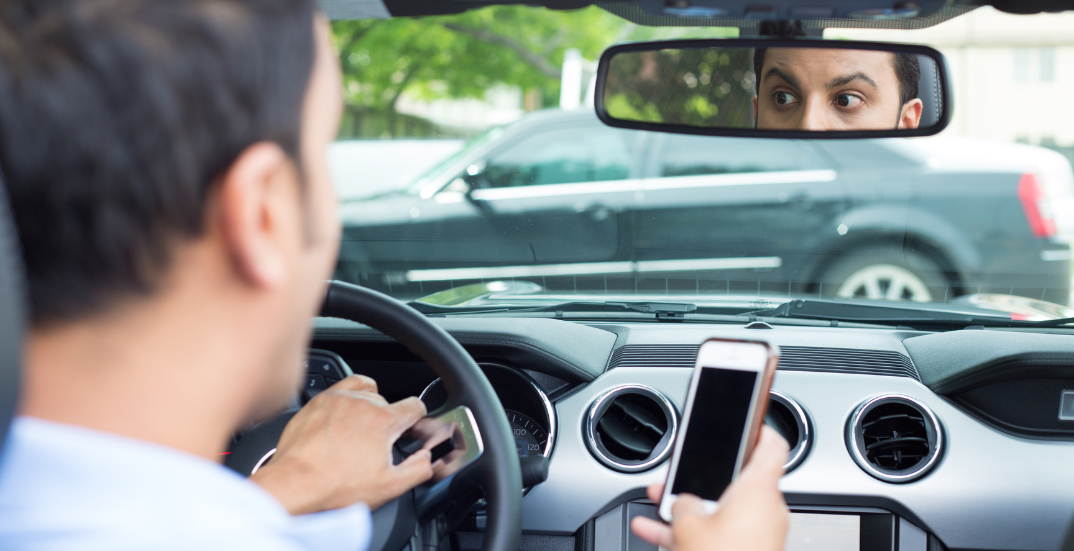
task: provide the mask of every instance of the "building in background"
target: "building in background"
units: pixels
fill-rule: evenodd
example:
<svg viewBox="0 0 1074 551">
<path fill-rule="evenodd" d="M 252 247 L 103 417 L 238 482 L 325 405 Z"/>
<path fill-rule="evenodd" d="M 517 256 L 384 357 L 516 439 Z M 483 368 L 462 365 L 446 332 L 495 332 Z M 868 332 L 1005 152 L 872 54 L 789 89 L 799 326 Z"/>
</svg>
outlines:
<svg viewBox="0 0 1074 551">
<path fill-rule="evenodd" d="M 1010 15 L 985 7 L 931 28 L 915 31 L 832 29 L 825 33 L 825 38 L 842 38 L 927 44 L 939 49 L 948 60 L 954 94 L 953 122 L 943 134 L 1034 144 L 1060 151 L 1074 164 L 1074 127 L 1068 123 L 1074 119 L 1074 102 L 1068 98 L 1074 86 L 1074 13 L 1038 15 Z"/>
</svg>

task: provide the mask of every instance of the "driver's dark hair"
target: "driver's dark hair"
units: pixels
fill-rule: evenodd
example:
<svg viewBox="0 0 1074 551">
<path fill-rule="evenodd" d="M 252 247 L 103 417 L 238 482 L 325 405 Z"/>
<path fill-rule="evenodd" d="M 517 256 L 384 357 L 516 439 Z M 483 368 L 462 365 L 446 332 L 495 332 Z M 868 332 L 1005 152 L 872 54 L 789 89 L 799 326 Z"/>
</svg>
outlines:
<svg viewBox="0 0 1074 551">
<path fill-rule="evenodd" d="M 104 311 L 122 299 L 153 294 L 169 267 L 176 246 L 204 233 L 207 202 L 213 184 L 248 146 L 261 141 L 275 141 L 298 163 L 302 109 L 315 58 L 314 0 L 8 0 L 0 4 L 0 168 L 5 178 L 26 264 L 32 320 L 35 327 L 85 317 Z"/>
<path fill-rule="evenodd" d="M 900 95 L 900 107 L 910 101 L 918 97 L 919 93 L 920 69 L 918 57 L 914 54 L 902 52 L 894 53 L 893 67 L 899 83 Z M 762 77 L 761 72 L 764 64 L 767 48 L 756 48 L 754 52 L 754 59 L 755 91 L 759 96 L 760 81 Z"/>
</svg>

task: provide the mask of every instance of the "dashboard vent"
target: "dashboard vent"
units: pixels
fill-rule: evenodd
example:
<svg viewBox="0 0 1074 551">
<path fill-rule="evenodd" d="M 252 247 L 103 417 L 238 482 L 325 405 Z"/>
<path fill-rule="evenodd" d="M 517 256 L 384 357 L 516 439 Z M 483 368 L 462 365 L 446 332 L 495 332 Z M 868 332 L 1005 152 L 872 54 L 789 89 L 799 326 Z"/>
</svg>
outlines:
<svg viewBox="0 0 1074 551">
<path fill-rule="evenodd" d="M 856 462 L 867 472 L 875 477 L 888 482 L 908 482 L 924 476 L 938 461 L 942 448 L 942 430 L 936 417 L 924 404 L 907 396 L 887 395 L 871 399 L 860 405 L 852 416 L 847 429 L 848 448 Z"/>
<path fill-rule="evenodd" d="M 897 352 L 889 351 L 819 347 L 781 346 L 779 369 L 787 371 L 807 371 L 862 374 L 908 377 L 919 380 L 916 370 L 908 357 Z M 614 351 L 609 363 L 609 369 L 621 367 L 652 367 L 693 368 L 699 345 L 626 345 Z"/>
<path fill-rule="evenodd" d="M 788 455 L 788 460 L 784 467 L 784 472 L 789 473 L 801 464 L 807 456 L 812 443 L 813 435 L 812 428 L 809 418 L 802 407 L 794 400 L 778 391 L 770 391 L 770 398 L 765 415 L 765 423 L 781 435 L 788 443 L 791 448 Z"/>
<path fill-rule="evenodd" d="M 623 472 L 638 472 L 654 467 L 666 459 L 670 453 L 677 425 L 677 414 L 671 403 L 664 395 L 653 389 L 638 385 L 624 385 L 613 389 L 600 396 L 590 408 L 586 424 L 587 440 L 590 450 L 597 459 L 607 466 Z"/>
</svg>

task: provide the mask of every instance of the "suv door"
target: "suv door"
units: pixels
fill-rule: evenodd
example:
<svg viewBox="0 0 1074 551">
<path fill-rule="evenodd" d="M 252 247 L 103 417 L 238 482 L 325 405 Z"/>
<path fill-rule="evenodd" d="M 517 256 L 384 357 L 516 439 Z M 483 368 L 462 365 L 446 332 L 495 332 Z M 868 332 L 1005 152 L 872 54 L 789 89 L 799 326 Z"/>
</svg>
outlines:
<svg viewBox="0 0 1074 551">
<path fill-rule="evenodd" d="M 720 138 L 680 135 L 660 135 L 642 186 L 643 195 L 633 218 L 632 242 L 639 272 L 670 271 L 709 271 L 730 277 L 728 270 L 779 269 L 781 281 L 792 281 L 805 255 L 836 235 L 835 219 L 844 209 L 844 194 L 834 169 L 808 141 Z"/>
</svg>

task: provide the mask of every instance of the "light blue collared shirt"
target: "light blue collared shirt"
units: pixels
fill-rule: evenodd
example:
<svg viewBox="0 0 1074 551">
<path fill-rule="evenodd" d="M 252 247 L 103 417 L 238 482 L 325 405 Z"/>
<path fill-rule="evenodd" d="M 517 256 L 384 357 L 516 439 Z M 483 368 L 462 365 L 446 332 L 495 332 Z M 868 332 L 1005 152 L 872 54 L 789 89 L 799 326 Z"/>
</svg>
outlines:
<svg viewBox="0 0 1074 551">
<path fill-rule="evenodd" d="M 98 431 L 23 416 L 14 422 L 0 465 L 0 550 L 55 551 L 61 550 L 96 551 L 158 550 L 359 551 L 367 548 L 372 531 L 369 509 L 361 503 L 344 509 L 292 517 L 282 505 L 260 487 L 219 464 L 171 448 Z"/>
</svg>

